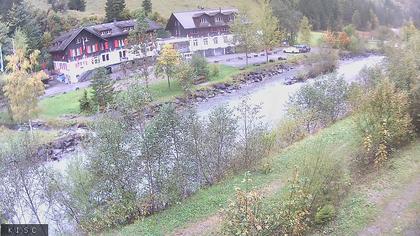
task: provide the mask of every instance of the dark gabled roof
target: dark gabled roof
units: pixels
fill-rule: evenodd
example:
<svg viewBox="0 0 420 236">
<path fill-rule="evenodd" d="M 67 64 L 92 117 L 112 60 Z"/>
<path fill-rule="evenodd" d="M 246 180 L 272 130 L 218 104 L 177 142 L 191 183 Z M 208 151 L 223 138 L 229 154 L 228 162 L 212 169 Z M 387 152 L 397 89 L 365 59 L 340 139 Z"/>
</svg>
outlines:
<svg viewBox="0 0 420 236">
<path fill-rule="evenodd" d="M 68 32 L 61 34 L 60 36 L 53 40 L 52 45 L 49 49 L 49 52 L 53 52 L 64 51 L 73 40 L 84 30 L 96 36 L 101 39 L 106 41 L 108 38 L 125 35 L 127 35 L 130 33 L 123 28 L 130 27 L 135 27 L 135 20 L 127 20 L 125 21 L 120 21 L 90 26 L 85 27 L 72 30 Z M 163 28 L 159 24 L 149 19 L 146 19 L 149 25 L 149 30 L 147 31 L 152 31 L 157 30 Z M 111 33 L 102 35 L 101 34 L 102 31 L 107 31 L 111 29 Z"/>
<path fill-rule="evenodd" d="M 171 17 L 175 17 L 180 23 L 183 27 L 185 29 L 190 29 L 200 27 L 195 24 L 194 19 L 194 18 L 199 17 L 203 15 L 214 16 L 218 14 L 229 15 L 236 13 L 238 13 L 238 10 L 234 8 L 230 8 L 228 9 L 202 9 L 191 11 L 180 12 L 176 12 L 172 13 Z"/>
</svg>

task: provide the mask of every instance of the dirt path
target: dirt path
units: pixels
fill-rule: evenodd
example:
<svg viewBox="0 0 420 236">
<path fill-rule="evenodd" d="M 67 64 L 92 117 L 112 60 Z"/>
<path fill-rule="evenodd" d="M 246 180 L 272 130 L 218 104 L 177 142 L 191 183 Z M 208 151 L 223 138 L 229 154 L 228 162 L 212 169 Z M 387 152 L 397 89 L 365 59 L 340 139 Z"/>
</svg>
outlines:
<svg viewBox="0 0 420 236">
<path fill-rule="evenodd" d="M 375 221 L 359 233 L 358 235 L 362 236 L 379 235 L 391 235 L 395 234 L 392 232 L 397 226 L 399 222 L 403 222 L 409 225 L 410 227 L 403 231 L 407 231 L 402 235 L 420 235 L 420 228 L 419 224 L 420 219 L 419 212 L 413 211 L 411 205 L 420 202 L 420 176 L 417 176 L 416 178 L 388 202 L 384 207 L 382 212 L 378 216 Z M 416 227 L 412 227 L 411 226 L 416 225 Z"/>
<path fill-rule="evenodd" d="M 210 216 L 204 219 L 189 225 L 172 233 L 167 235 L 176 236 L 188 236 L 209 235 L 213 235 L 217 233 L 220 229 L 222 221 L 222 217 L 220 213 L 215 214 Z M 267 197 L 275 193 L 279 190 L 284 186 L 283 182 L 278 180 L 272 182 L 267 186 L 261 189 L 260 190 L 263 196 Z"/>
</svg>

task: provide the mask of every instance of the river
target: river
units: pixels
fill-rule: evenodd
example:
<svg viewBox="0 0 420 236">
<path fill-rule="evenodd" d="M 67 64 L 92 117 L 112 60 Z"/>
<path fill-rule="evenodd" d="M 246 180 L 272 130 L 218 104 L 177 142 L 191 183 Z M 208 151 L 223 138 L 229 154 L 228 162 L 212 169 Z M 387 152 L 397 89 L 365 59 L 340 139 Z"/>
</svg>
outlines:
<svg viewBox="0 0 420 236">
<path fill-rule="evenodd" d="M 285 114 L 285 105 L 288 100 L 290 95 L 294 94 L 297 90 L 306 83 L 296 83 L 292 85 L 285 85 L 284 82 L 286 78 L 291 77 L 298 72 L 299 68 L 284 73 L 259 83 L 255 83 L 245 86 L 235 93 L 228 94 L 210 99 L 197 105 L 198 113 L 205 118 L 213 108 L 222 105 L 228 105 L 231 107 L 236 107 L 245 96 L 249 97 L 250 103 L 252 104 L 261 106 L 261 114 L 263 117 L 263 121 L 272 127 L 278 123 Z M 349 83 L 356 81 L 359 73 L 365 66 L 368 67 L 375 65 L 381 62 L 384 57 L 373 55 L 373 56 L 357 58 L 339 62 L 339 66 L 337 70 L 337 74 L 344 77 L 345 80 Z"/>
</svg>

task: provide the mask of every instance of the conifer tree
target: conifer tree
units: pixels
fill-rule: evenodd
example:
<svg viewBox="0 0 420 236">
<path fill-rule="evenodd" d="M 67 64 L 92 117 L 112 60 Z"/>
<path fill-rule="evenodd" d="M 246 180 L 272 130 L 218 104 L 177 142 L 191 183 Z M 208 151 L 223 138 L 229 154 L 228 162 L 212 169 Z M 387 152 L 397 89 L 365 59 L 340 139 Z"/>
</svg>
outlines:
<svg viewBox="0 0 420 236">
<path fill-rule="evenodd" d="M 68 7 L 70 10 L 85 11 L 86 5 L 86 0 L 69 0 L 68 5 Z"/>
<path fill-rule="evenodd" d="M 152 12 L 152 4 L 151 0 L 143 0 L 142 5 L 142 7 L 146 15 L 150 15 Z"/>
<path fill-rule="evenodd" d="M 111 22 L 115 20 L 122 20 L 123 18 L 123 13 L 126 7 L 125 0 L 107 0 L 105 8 L 106 16 L 106 20 L 109 22 Z"/>
<path fill-rule="evenodd" d="M 100 112 L 104 112 L 107 108 L 109 106 L 113 103 L 114 97 L 114 83 L 109 76 L 104 68 L 99 68 L 96 72 L 92 80 L 93 96 L 92 95 L 93 102 L 97 105 Z"/>
</svg>

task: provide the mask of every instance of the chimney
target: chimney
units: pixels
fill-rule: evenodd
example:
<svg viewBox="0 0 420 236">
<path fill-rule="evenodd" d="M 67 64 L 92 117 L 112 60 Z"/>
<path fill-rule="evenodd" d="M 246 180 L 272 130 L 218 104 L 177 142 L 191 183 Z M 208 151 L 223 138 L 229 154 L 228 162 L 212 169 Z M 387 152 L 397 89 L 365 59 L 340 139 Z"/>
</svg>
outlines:
<svg viewBox="0 0 420 236">
<path fill-rule="evenodd" d="M 221 14 L 222 10 L 221 7 L 219 7 L 219 11 Z"/>
</svg>

